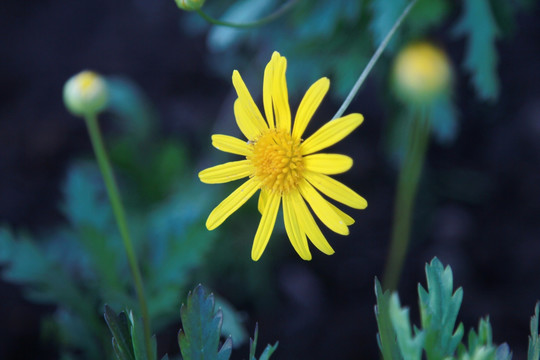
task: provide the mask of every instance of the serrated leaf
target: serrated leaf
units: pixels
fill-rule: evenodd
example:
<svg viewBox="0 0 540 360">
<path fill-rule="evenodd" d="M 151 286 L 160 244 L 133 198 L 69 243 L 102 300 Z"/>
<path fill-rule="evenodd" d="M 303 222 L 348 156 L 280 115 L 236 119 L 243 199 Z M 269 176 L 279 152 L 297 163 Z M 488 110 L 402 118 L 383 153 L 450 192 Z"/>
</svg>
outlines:
<svg viewBox="0 0 540 360">
<path fill-rule="evenodd" d="M 530 332 L 528 350 L 528 360 L 540 360 L 540 345 L 539 326 L 540 306 L 540 302 L 537 302 L 535 309 L 535 313 L 532 317 L 530 323 Z"/>
<path fill-rule="evenodd" d="M 498 347 L 496 351 L 495 358 L 497 360 L 511 360 L 512 358 L 512 353 L 509 347 L 505 342 Z"/>
<path fill-rule="evenodd" d="M 255 357 L 258 338 L 258 323 L 256 323 L 255 328 L 253 340 L 251 337 L 250 340 L 250 345 L 249 360 L 257 360 L 256 355 Z M 259 358 L 259 360 L 268 360 L 277 348 L 279 342 L 277 342 L 273 345 L 268 344 Z"/>
<path fill-rule="evenodd" d="M 250 338 L 250 343 L 249 360 L 253 360 L 256 359 L 255 356 L 257 343 L 258 341 L 258 323 L 256 323 L 255 326 L 254 334 L 253 338 Z"/>
<path fill-rule="evenodd" d="M 437 99 L 429 108 L 429 114 L 431 127 L 434 137 L 440 145 L 441 144 L 446 145 L 452 143 L 455 139 L 457 135 L 459 126 L 458 127 L 457 111 L 450 96 L 446 95 Z"/>
<path fill-rule="evenodd" d="M 130 329 L 133 349 L 135 357 L 135 360 L 153 360 L 157 359 L 157 344 L 156 340 L 155 335 L 150 338 L 150 349 L 147 349 L 146 341 L 144 335 L 144 326 L 141 318 L 135 318 L 131 310 L 129 313 L 129 317 L 131 325 Z"/>
<path fill-rule="evenodd" d="M 214 312 L 214 298 L 212 294 L 207 295 L 206 291 L 202 285 L 198 285 L 193 291 L 188 294 L 187 305 L 182 305 L 180 310 L 183 329 L 179 331 L 178 338 L 180 349 L 184 360 L 225 360 L 229 359 L 232 349 L 232 345 L 230 339 L 225 342 L 218 352 L 218 348 L 222 323 L 222 311 Z"/>
<path fill-rule="evenodd" d="M 113 341 L 113 348 L 117 359 L 122 360 L 135 360 L 135 357 L 133 349 L 131 331 L 131 325 L 129 320 L 124 311 L 117 315 L 108 305 L 105 305 L 105 312 L 104 314 L 105 320 L 113 336 L 112 343 Z"/>
<path fill-rule="evenodd" d="M 248 335 L 242 323 L 242 315 L 229 303 L 221 297 L 215 295 L 215 302 L 216 307 L 222 311 L 223 315 L 223 322 L 221 331 L 222 335 L 230 336 L 233 341 L 233 347 L 237 348 L 245 343 L 248 339 Z"/>
<path fill-rule="evenodd" d="M 467 71 L 471 74 L 473 84 L 479 97 L 486 100 L 492 100 L 498 98 L 499 88 L 499 82 L 497 74 L 497 53 L 495 45 L 495 41 L 498 35 L 498 29 L 489 4 L 489 0 L 465 0 L 463 3 L 463 15 L 454 30 L 456 35 L 460 35 L 467 36 L 466 53 L 463 65 Z"/>
<path fill-rule="evenodd" d="M 427 291 L 419 284 L 418 289 L 422 328 L 425 333 L 425 346 L 426 354 L 428 359 L 440 359 L 453 355 L 458 345 L 461 341 L 464 331 L 461 323 L 454 332 L 454 328 L 463 297 L 463 291 L 459 287 L 453 294 L 453 276 L 450 266 L 444 268 L 441 262 L 435 257 L 428 266 L 426 263 Z"/>
<path fill-rule="evenodd" d="M 383 292 L 379 280 L 375 277 L 375 283 L 376 305 L 374 309 L 378 327 L 377 340 L 384 360 L 398 360 L 403 359 L 399 347 L 397 343 L 396 334 L 390 318 L 389 308 L 390 298 L 390 291 Z"/>
<path fill-rule="evenodd" d="M 415 335 L 413 335 L 412 329 L 409 318 L 409 312 L 408 308 L 401 308 L 401 307 L 398 295 L 395 292 L 390 299 L 389 311 L 392 324 L 397 337 L 397 342 L 404 360 L 421 360 L 422 351 L 424 344 L 425 333 L 422 331 L 415 331 Z"/>
</svg>

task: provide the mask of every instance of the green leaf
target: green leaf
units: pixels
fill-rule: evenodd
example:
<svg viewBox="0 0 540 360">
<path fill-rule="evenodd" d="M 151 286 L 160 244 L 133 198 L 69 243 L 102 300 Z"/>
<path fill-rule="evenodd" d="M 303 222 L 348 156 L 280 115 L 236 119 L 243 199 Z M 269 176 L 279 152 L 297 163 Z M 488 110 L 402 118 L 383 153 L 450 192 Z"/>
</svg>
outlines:
<svg viewBox="0 0 540 360">
<path fill-rule="evenodd" d="M 537 302 L 535 309 L 535 313 L 532 317 L 530 323 L 530 327 L 531 335 L 529 336 L 528 355 L 528 360 L 540 360 L 540 345 L 539 326 L 539 322 L 540 302 Z"/>
<path fill-rule="evenodd" d="M 417 328 L 413 337 L 412 329 L 409 318 L 409 308 L 401 308 L 401 307 L 398 295 L 395 293 L 391 295 L 389 307 L 389 311 L 392 324 L 397 337 L 397 342 L 404 360 L 420 360 L 421 358 L 425 335 L 423 331 L 418 331 Z"/>
<path fill-rule="evenodd" d="M 229 303 L 223 298 L 219 296 L 215 296 L 216 307 L 222 311 L 223 315 L 223 321 L 221 333 L 232 338 L 233 343 L 233 347 L 236 348 L 242 345 L 248 340 L 248 336 L 247 332 L 243 326 L 242 321 L 242 315 Z"/>
<path fill-rule="evenodd" d="M 411 11 L 407 18 L 407 25 L 411 32 L 420 37 L 424 37 L 429 28 L 440 24 L 449 13 L 450 6 L 450 2 L 446 0 L 418 0 Z"/>
<path fill-rule="evenodd" d="M 153 107 L 149 99 L 139 86 L 129 79 L 123 77 L 115 76 L 106 78 L 109 96 L 108 103 L 108 110 L 117 116 L 121 122 L 124 131 L 137 141 L 141 141 L 150 137 L 155 133 L 155 127 L 157 116 Z"/>
<path fill-rule="evenodd" d="M 422 328 L 425 333 L 425 346 L 426 354 L 428 359 L 442 359 L 448 356 L 452 356 L 461 341 L 464 331 L 461 323 L 454 332 L 454 328 L 463 297 L 463 291 L 459 287 L 453 294 L 453 276 L 450 266 L 444 268 L 441 262 L 435 257 L 428 266 L 426 264 L 427 292 L 419 283 L 418 288 L 420 309 L 422 324 Z"/>
<path fill-rule="evenodd" d="M 134 354 L 136 360 L 153 360 L 157 359 L 157 345 L 155 335 L 150 339 L 150 343 L 151 349 L 148 351 L 146 348 L 146 343 L 144 335 L 144 326 L 141 318 L 135 318 L 130 310 L 129 314 L 129 318 L 131 325 L 131 329 L 130 329 L 133 348 Z M 152 357 L 150 359 L 148 355 Z"/>
<path fill-rule="evenodd" d="M 457 111 L 450 96 L 445 95 L 435 100 L 428 110 L 428 114 L 430 118 L 431 128 L 434 136 L 438 143 L 444 145 L 452 143 L 456 138 L 458 131 Z"/>
<path fill-rule="evenodd" d="M 390 317 L 389 309 L 390 297 L 390 290 L 383 292 L 379 280 L 375 277 L 375 283 L 376 305 L 374 309 L 378 327 L 377 339 L 378 345 L 381 351 L 384 360 L 398 360 L 403 359 L 396 339 L 396 335 Z"/>
<path fill-rule="evenodd" d="M 491 326 L 489 322 L 489 318 L 479 320 L 478 333 L 471 329 L 468 338 L 468 350 L 462 343 L 460 346 L 458 352 L 458 359 L 463 360 L 496 360 L 496 349 L 492 342 L 492 333 Z"/>
<path fill-rule="evenodd" d="M 498 347 L 496 351 L 495 358 L 497 360 L 511 360 L 512 358 L 512 353 L 509 347 L 505 342 Z"/>
<path fill-rule="evenodd" d="M 124 312 L 122 312 L 118 315 L 107 305 L 105 305 L 105 312 L 104 314 L 105 320 L 113 336 L 112 343 L 113 341 L 113 348 L 117 359 L 122 360 L 135 360 L 131 331 L 131 325 L 130 321 Z"/>
<path fill-rule="evenodd" d="M 229 359 L 232 349 L 232 344 L 229 337 L 218 352 L 218 348 L 222 323 L 222 311 L 214 312 L 214 298 L 212 294 L 207 295 L 205 289 L 202 285 L 198 285 L 193 291 L 188 294 L 187 305 L 182 305 L 180 310 L 183 329 L 179 330 L 178 339 L 181 353 L 184 360 L 225 360 Z"/>
<path fill-rule="evenodd" d="M 219 20 L 232 22 L 241 24 L 255 21 L 263 17 L 267 13 L 271 12 L 275 4 L 275 0 L 260 0 L 258 1 L 245 0 L 241 1 L 236 1 L 225 13 Z M 241 38 L 246 36 L 250 33 L 250 29 L 239 29 L 222 26 L 213 26 L 209 32 L 207 43 L 210 50 L 217 52 L 226 50 L 238 42 Z"/>
<path fill-rule="evenodd" d="M 497 74 L 497 54 L 495 45 L 495 41 L 498 35 L 498 29 L 489 4 L 489 0 L 465 0 L 463 3 L 463 14 L 461 19 L 454 30 L 456 35 L 460 35 L 467 36 L 466 53 L 463 66 L 472 75 L 472 82 L 480 98 L 487 100 L 492 100 L 498 98 L 499 88 L 499 82 Z"/>
<path fill-rule="evenodd" d="M 258 323 L 256 323 L 255 327 L 254 336 L 252 340 L 250 337 L 250 345 L 249 360 L 257 360 L 256 355 L 255 357 L 257 343 L 258 339 Z M 278 346 L 278 342 L 277 342 L 273 345 L 268 344 L 261 355 L 259 359 L 260 360 L 268 360 L 277 348 Z"/>
<path fill-rule="evenodd" d="M 406 0 L 374 0 L 371 2 L 372 18 L 370 26 L 376 46 L 382 43 L 382 42 L 409 2 Z M 396 42 L 399 36 L 399 32 L 394 33 L 394 39 L 389 43 L 388 48 L 391 49 L 393 48 L 392 44 Z"/>
</svg>

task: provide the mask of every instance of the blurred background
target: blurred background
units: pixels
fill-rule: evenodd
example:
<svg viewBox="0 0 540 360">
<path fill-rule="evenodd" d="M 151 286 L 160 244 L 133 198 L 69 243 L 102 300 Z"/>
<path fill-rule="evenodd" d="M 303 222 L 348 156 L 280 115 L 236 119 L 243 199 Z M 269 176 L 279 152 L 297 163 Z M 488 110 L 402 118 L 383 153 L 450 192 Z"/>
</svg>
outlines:
<svg viewBox="0 0 540 360">
<path fill-rule="evenodd" d="M 411 242 L 399 287 L 402 303 L 410 306 L 414 322 L 418 324 L 417 283 L 425 284 L 424 265 L 435 256 L 453 269 L 455 285 L 465 288 L 460 317 L 467 330 L 489 314 L 495 343 L 507 342 L 517 358 L 525 358 L 530 317 L 540 294 L 540 82 L 539 6 L 537 1 L 419 1 L 346 112 L 361 112 L 366 122 L 333 150 L 354 157 L 353 170 L 336 177 L 368 200 L 368 209 L 348 211 L 357 220 L 346 238 L 324 231 L 336 252 L 332 257 L 314 251 L 312 262 L 303 262 L 293 250 L 280 224 L 260 262 L 250 261 L 251 244 L 260 217 L 252 200 L 217 230 L 209 233 L 204 226 L 207 214 L 237 185 L 200 185 L 196 174 L 204 168 L 233 158 L 210 147 L 212 133 L 239 135 L 231 107 L 236 96 L 230 78 L 234 68 L 240 71 L 256 102 L 261 105 L 262 73 L 274 49 L 287 57 L 290 103 L 294 110 L 308 86 L 324 75 L 331 79 L 331 90 L 308 128 L 309 134 L 332 117 L 386 32 L 402 10 L 406 1 L 298 1 L 287 13 L 271 24 L 247 31 L 211 26 L 194 13 L 180 11 L 173 0 L 5 1 L 0 6 L 0 82 L 0 359 L 96 358 L 110 353 L 110 337 L 101 316 L 105 302 L 117 309 L 136 308 L 125 259 L 96 166 L 84 121 L 69 114 L 62 103 L 62 87 L 69 76 L 88 68 L 105 75 L 111 90 L 111 104 L 100 121 L 125 201 L 143 269 L 160 354 L 178 355 L 179 304 L 198 282 L 215 292 L 236 322 L 229 326 L 243 345 L 233 352 L 233 359 L 247 358 L 246 337 L 259 322 L 259 344 L 279 342 L 275 359 L 370 359 L 377 358 L 374 277 L 381 278 L 388 250 L 400 153 L 400 128 L 406 107 L 392 92 L 391 64 L 401 47 L 414 40 L 428 40 L 445 51 L 453 68 L 453 87 L 430 142 L 417 198 Z M 243 22 L 263 17 L 283 4 L 279 0 L 208 1 L 203 10 L 217 17 Z"/>
</svg>

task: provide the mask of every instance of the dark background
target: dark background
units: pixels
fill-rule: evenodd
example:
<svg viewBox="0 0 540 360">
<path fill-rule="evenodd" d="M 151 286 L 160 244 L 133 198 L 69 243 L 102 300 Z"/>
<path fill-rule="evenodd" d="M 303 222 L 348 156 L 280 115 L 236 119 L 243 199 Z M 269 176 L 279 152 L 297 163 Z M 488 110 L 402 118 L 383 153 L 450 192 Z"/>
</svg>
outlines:
<svg viewBox="0 0 540 360">
<path fill-rule="evenodd" d="M 63 222 L 59 211 L 60 185 L 69 162 L 92 152 L 83 122 L 67 113 L 61 100 L 62 85 L 72 74 L 89 67 L 102 73 L 127 75 L 144 89 L 160 114 L 162 131 L 188 143 L 196 162 L 208 152 L 210 130 L 232 88 L 230 82 L 215 75 L 205 66 L 208 55 L 203 37 L 185 35 L 178 23 L 191 14 L 179 12 L 173 1 L 75 1 L 67 0 L 45 1 L 3 1 L 0 7 L 0 223 L 38 235 Z M 401 303 L 409 305 L 417 324 L 416 283 L 425 283 L 424 264 L 436 256 L 452 266 L 456 286 L 465 288 L 460 318 L 467 329 L 476 325 L 479 318 L 489 314 L 495 343 L 508 342 L 517 359 L 525 358 L 530 317 L 540 294 L 540 79 L 539 6 L 534 6 L 531 12 L 518 14 L 516 31 L 499 42 L 501 93 L 496 103 L 479 102 L 462 72 L 457 74 L 455 95 L 460 114 L 460 132 L 455 143 L 448 146 L 431 144 L 418 198 L 414 234 L 400 287 Z M 357 221 L 347 238 L 330 238 L 337 254 L 328 257 L 315 253 L 313 262 L 305 263 L 292 254 L 274 265 L 273 283 L 268 284 L 278 301 L 263 310 L 246 301 L 235 303 L 236 294 L 225 286 L 218 290 L 239 308 L 248 310 L 248 329 L 260 321 L 260 344 L 280 340 L 275 359 L 376 359 L 373 276 L 381 276 L 388 247 L 396 173 L 381 151 L 385 128 L 385 112 L 377 95 L 381 88 L 370 78 L 349 109 L 363 113 L 367 121 L 344 143 L 343 151 L 355 157 L 355 167 L 344 181 L 357 184 L 357 190 L 369 201 L 368 209 L 351 213 Z M 40 317 L 55 308 L 26 302 L 19 288 L 0 281 L 0 358 L 55 358 L 55 347 L 39 339 Z M 175 330 L 170 334 L 160 335 L 159 355 L 178 352 L 174 346 Z M 327 101 L 318 115 L 328 119 L 339 105 Z M 459 63 L 463 44 L 449 50 L 454 63 Z M 233 358 L 247 358 L 246 349 L 233 352 Z"/>
</svg>

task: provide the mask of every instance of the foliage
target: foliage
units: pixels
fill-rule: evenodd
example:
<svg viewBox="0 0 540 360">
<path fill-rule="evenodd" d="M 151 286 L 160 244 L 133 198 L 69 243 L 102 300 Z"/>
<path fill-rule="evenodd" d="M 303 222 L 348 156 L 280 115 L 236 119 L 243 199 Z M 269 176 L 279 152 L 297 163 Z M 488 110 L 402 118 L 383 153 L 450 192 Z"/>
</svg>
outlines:
<svg viewBox="0 0 540 360">
<path fill-rule="evenodd" d="M 187 305 L 182 304 L 180 311 L 180 316 L 183 328 L 178 331 L 178 342 L 183 360 L 229 360 L 233 346 L 230 334 L 223 343 L 219 346 L 222 335 L 222 328 L 224 315 L 219 307 L 216 312 L 214 294 L 208 294 L 208 291 L 200 284 L 187 294 Z M 143 339 L 141 335 L 142 327 L 140 321 L 135 321 L 132 312 L 121 312 L 117 315 L 109 306 L 105 305 L 105 311 L 104 316 L 112 336 L 112 342 L 115 356 L 117 360 L 157 360 L 157 351 L 155 337 L 152 337 L 151 350 L 147 353 L 151 356 L 148 358 Z M 257 360 L 255 355 L 258 333 L 258 325 L 256 325 L 254 339 L 250 339 L 250 349 L 249 360 Z M 258 360 L 268 360 L 277 348 L 278 343 L 267 346 Z M 162 360 L 169 359 L 168 354 L 164 354 Z"/>
<path fill-rule="evenodd" d="M 22 286 L 27 297 L 34 302 L 57 305 L 49 330 L 61 346 L 61 353 L 65 356 L 79 351 L 84 359 L 105 358 L 110 349 L 104 325 L 98 318 L 104 304 L 108 303 L 111 309 L 129 308 L 139 310 L 131 287 L 132 282 L 125 255 L 100 174 L 95 164 L 80 160 L 69 167 L 63 189 L 63 202 L 60 208 L 67 222 L 38 239 L 23 233 L 15 234 L 6 227 L 0 228 L 0 256 L 1 276 L 5 280 Z M 134 194 L 128 198 L 130 226 L 143 273 L 151 320 L 154 330 L 160 330 L 171 323 L 179 305 L 179 297 L 193 281 L 193 271 L 206 261 L 205 257 L 217 233 L 205 231 L 203 219 L 210 209 L 211 193 L 201 191 L 198 180 L 187 174 L 194 174 L 186 158 L 186 150 L 176 141 L 153 141 L 156 134 L 150 125 L 152 111 L 139 112 L 136 126 L 130 128 L 128 118 L 132 115 L 125 110 L 125 101 L 137 103 L 139 107 L 151 108 L 131 82 L 108 80 L 112 85 L 110 105 L 111 114 L 126 131 L 111 141 L 112 155 L 124 193 Z M 227 329 L 242 342 L 243 329 L 235 310 L 229 306 Z"/>
<path fill-rule="evenodd" d="M 464 6 L 462 18 L 455 28 L 456 35 L 464 35 L 468 36 L 466 55 L 464 62 L 464 66 L 468 72 L 472 75 L 472 81 L 479 96 L 484 99 L 495 99 L 498 97 L 499 89 L 498 77 L 496 72 L 497 58 L 495 43 L 498 33 L 498 28 L 491 12 L 490 5 L 488 0 L 468 0 L 463 2 Z"/>
<path fill-rule="evenodd" d="M 435 257 L 430 264 L 426 264 L 427 290 L 419 284 L 418 287 L 421 328 L 412 327 L 409 317 L 409 310 L 401 305 L 397 293 L 383 292 L 379 281 L 375 279 L 375 291 L 377 302 L 375 312 L 379 331 L 377 335 L 379 347 L 384 360 L 421 360 L 423 355 L 429 360 L 443 359 L 448 360 L 509 360 L 513 357 L 507 344 L 497 346 L 493 344 L 491 326 L 488 318 L 480 320 L 477 331 L 470 329 L 466 343 L 462 341 L 464 331 L 463 324 L 455 325 L 463 295 L 462 288 L 453 291 L 453 278 L 450 266 L 446 267 Z M 531 320 L 531 335 L 529 339 L 529 360 L 538 359 L 540 349 L 538 331 L 538 314 L 540 303 L 536 305 L 535 315 Z"/>
<path fill-rule="evenodd" d="M 183 329 L 178 332 L 178 340 L 183 359 L 188 360 L 225 360 L 229 359 L 232 349 L 232 342 L 229 337 L 218 350 L 221 328 L 223 320 L 222 310 L 214 311 L 214 300 L 212 294 L 208 295 L 202 285 L 198 285 L 193 292 L 188 294 L 187 305 L 182 305 L 180 310 Z"/>
</svg>

